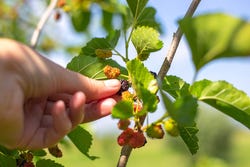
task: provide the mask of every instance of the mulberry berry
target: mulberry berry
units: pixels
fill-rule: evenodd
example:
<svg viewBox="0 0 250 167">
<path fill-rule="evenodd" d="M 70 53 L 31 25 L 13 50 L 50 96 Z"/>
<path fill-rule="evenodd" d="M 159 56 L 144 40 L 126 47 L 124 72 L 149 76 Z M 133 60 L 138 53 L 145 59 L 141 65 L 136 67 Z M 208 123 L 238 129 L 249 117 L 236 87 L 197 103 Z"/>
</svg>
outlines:
<svg viewBox="0 0 250 167">
<path fill-rule="evenodd" d="M 129 89 L 130 85 L 129 81 L 122 79 L 119 81 L 121 82 L 121 86 L 119 91 L 117 93 L 118 95 L 122 95 L 122 92 L 127 91 Z"/>
<path fill-rule="evenodd" d="M 161 125 L 159 124 L 155 125 L 154 123 L 153 125 L 149 126 L 146 131 L 148 137 L 159 139 L 162 139 L 164 136 L 164 132 Z"/>
<path fill-rule="evenodd" d="M 116 68 L 117 67 L 112 67 L 108 65 L 106 65 L 103 69 L 103 71 L 105 75 L 108 79 L 112 79 L 117 78 L 120 74 L 120 69 Z"/>
<path fill-rule="evenodd" d="M 143 133 L 141 132 L 136 132 L 132 129 L 128 128 L 122 132 L 118 137 L 117 141 L 120 146 L 128 145 L 132 147 L 133 148 L 139 148 L 145 145 L 146 141 L 146 139 Z"/>
<path fill-rule="evenodd" d="M 96 49 L 95 52 L 96 56 L 100 58 L 107 58 L 112 57 L 112 51 L 108 49 Z"/>
<path fill-rule="evenodd" d="M 58 146 L 59 145 L 56 145 L 48 148 L 49 153 L 55 157 L 60 158 L 58 157 L 62 157 L 62 152 Z"/>
<path fill-rule="evenodd" d="M 179 131 L 178 127 L 177 122 L 176 122 L 171 118 L 170 118 L 166 121 L 165 121 L 164 125 L 166 132 L 172 136 L 176 137 L 179 136 Z"/>
<path fill-rule="evenodd" d="M 122 119 L 118 121 L 120 122 L 117 123 L 117 125 L 120 130 L 124 130 L 127 129 L 130 124 L 130 120 L 126 119 Z"/>
</svg>

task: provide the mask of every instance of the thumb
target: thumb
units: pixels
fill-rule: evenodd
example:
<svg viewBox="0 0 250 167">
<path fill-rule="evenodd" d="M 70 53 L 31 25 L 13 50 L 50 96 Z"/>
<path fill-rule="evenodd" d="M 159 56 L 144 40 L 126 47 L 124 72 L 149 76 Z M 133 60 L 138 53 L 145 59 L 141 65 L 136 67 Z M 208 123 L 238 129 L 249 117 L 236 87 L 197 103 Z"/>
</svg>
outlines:
<svg viewBox="0 0 250 167">
<path fill-rule="evenodd" d="M 115 79 L 105 80 L 97 80 L 86 77 L 79 73 L 65 69 L 49 60 L 44 60 L 48 62 L 46 63 L 49 67 L 48 68 L 52 70 L 54 79 L 51 80 L 52 83 L 49 85 L 54 85 L 54 88 L 53 88 L 56 93 L 68 93 L 72 94 L 76 92 L 77 91 L 82 91 L 86 96 L 86 101 L 88 102 L 93 100 L 97 100 L 103 98 L 113 95 L 119 91 L 121 85 L 119 80 Z"/>
</svg>

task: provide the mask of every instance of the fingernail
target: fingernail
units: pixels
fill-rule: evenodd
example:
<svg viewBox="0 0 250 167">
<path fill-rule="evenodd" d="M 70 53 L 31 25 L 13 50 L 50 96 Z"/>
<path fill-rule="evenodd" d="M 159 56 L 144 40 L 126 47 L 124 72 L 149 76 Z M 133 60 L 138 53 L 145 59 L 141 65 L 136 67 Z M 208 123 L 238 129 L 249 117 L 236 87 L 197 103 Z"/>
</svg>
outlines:
<svg viewBox="0 0 250 167">
<path fill-rule="evenodd" d="M 116 79 L 111 79 L 109 80 L 105 80 L 104 82 L 105 86 L 110 87 L 116 87 L 120 86 L 120 81 Z"/>
</svg>

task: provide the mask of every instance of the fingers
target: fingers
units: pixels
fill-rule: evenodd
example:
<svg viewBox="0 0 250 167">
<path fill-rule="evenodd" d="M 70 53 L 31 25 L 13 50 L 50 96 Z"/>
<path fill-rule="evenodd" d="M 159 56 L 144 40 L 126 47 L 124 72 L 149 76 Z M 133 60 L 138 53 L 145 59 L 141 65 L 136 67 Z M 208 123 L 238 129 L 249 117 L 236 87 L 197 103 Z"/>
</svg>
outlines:
<svg viewBox="0 0 250 167">
<path fill-rule="evenodd" d="M 76 92 L 78 93 L 75 93 L 70 102 L 70 109 L 69 116 L 72 123 L 72 128 L 74 128 L 83 121 L 84 117 L 84 108 L 86 100 L 86 99 L 85 95 L 81 92 Z"/>
<path fill-rule="evenodd" d="M 119 97 L 114 97 L 112 98 L 107 98 L 100 101 L 97 101 L 86 105 L 85 108 L 84 114 L 84 118 L 82 122 L 83 123 L 84 123 L 96 120 L 106 116 L 110 114 L 114 105 L 116 104 Z"/>
<path fill-rule="evenodd" d="M 59 100 L 53 103 L 49 101 L 46 107 L 47 111 L 46 112 L 47 114 L 43 116 L 40 126 L 32 137 L 32 138 L 29 142 L 29 144 L 25 146 L 25 148 L 32 149 L 36 149 L 48 147 L 57 143 L 75 127 L 80 123 L 82 122 L 84 115 L 83 109 L 85 104 L 85 99 L 86 99 L 83 93 L 81 92 L 76 92 L 70 99 L 69 108 L 67 108 L 64 102 L 65 101 Z"/>
</svg>

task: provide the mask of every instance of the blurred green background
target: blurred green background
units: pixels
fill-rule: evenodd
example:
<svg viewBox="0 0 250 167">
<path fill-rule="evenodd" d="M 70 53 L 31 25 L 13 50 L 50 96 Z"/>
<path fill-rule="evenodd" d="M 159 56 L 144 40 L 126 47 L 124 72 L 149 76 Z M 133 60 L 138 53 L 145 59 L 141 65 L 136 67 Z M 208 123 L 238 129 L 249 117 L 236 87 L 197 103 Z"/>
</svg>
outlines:
<svg viewBox="0 0 250 167">
<path fill-rule="evenodd" d="M 150 167 L 154 166 L 161 167 L 165 167 L 169 166 L 174 167 L 249 167 L 250 161 L 249 151 L 250 149 L 250 132 L 224 115 L 216 113 L 212 110 L 205 113 L 201 113 L 198 118 L 198 126 L 201 130 L 198 132 L 200 149 L 196 155 L 191 155 L 184 144 L 178 136 L 178 138 L 174 138 L 168 135 L 165 135 L 164 139 L 158 140 L 147 139 L 147 144 L 141 148 L 133 150 L 127 165 L 128 167 L 132 167 L 136 166 L 141 167 Z M 100 137 L 93 134 L 94 139 L 93 144 L 90 150 L 90 155 L 101 157 L 93 161 L 83 155 L 71 145 L 65 146 L 66 145 L 61 145 L 64 154 L 62 158 L 52 158 L 57 162 L 65 165 L 65 167 L 78 167 L 82 166 L 87 167 L 107 167 L 116 166 L 120 153 L 121 148 L 116 142 L 116 136 L 119 134 L 113 134 Z"/>
<path fill-rule="evenodd" d="M 153 167 L 151 166 L 164 167 L 168 166 L 175 167 L 250 167 L 250 158 L 249 154 L 250 146 L 250 135 L 249 130 L 243 127 L 223 114 L 219 114 L 212 109 L 205 106 L 199 114 L 197 120 L 200 131 L 198 132 L 200 149 L 196 155 L 191 155 L 186 147 L 180 138 L 176 138 L 166 135 L 164 139 L 160 140 L 155 140 L 149 139 L 145 147 L 133 150 L 127 166 L 130 167 Z M 115 0 L 109 0 L 99 1 L 97 0 L 95 4 L 88 8 L 83 9 L 86 17 L 91 13 L 91 19 L 87 19 L 81 31 L 75 29 L 72 25 L 72 18 L 76 13 L 68 14 L 58 9 L 62 18 L 57 21 L 51 17 L 48 23 L 44 28 L 37 50 L 52 59 L 64 66 L 71 58 L 79 53 L 80 49 L 88 39 L 94 36 L 103 36 L 108 29 L 113 28 L 120 23 L 118 17 L 115 13 L 119 11 L 121 6 L 114 7 Z M 0 0 L 0 37 L 6 37 L 15 39 L 24 43 L 28 44 L 37 23 L 49 1 L 39 0 L 34 1 L 30 0 Z M 90 155 L 101 157 L 93 161 L 83 155 L 72 145 L 59 145 L 63 150 L 63 158 L 51 158 L 67 167 L 109 167 L 116 166 L 120 153 L 120 148 L 116 142 L 119 131 L 98 135 L 93 132 L 93 144 L 90 150 Z M 159 0 L 154 0 L 149 3 L 158 5 L 160 14 L 161 21 L 165 20 L 163 29 L 169 31 L 169 36 L 163 36 L 167 46 L 171 40 L 172 34 L 176 27 L 176 21 L 178 17 L 182 17 L 190 1 L 176 2 L 171 2 L 167 7 L 161 7 L 163 2 Z M 198 12 L 201 13 L 210 8 L 213 10 L 220 10 L 219 5 L 223 11 L 234 11 L 231 13 L 242 13 L 249 17 L 248 1 L 244 0 L 244 3 L 238 3 L 236 4 L 221 0 L 219 4 L 211 0 L 206 2 L 208 6 L 203 5 Z M 220 70 L 210 66 L 217 72 L 211 71 L 213 77 L 233 81 L 235 85 L 240 86 L 249 94 L 249 85 L 247 81 L 247 77 L 238 75 L 237 68 L 232 68 L 229 63 L 230 69 L 225 67 L 227 75 L 222 75 L 218 76 Z M 180 65 L 173 66 L 174 75 L 179 75 L 186 80 L 190 80 L 192 71 L 192 65 L 190 73 L 190 66 L 186 67 L 187 64 L 190 65 L 190 58 L 185 58 L 186 51 L 181 44 L 181 51 L 176 54 L 183 56 L 180 60 L 177 56 L 177 60 Z M 248 61 L 237 61 L 243 69 L 249 69 L 250 64 L 245 64 L 248 68 L 244 68 L 242 64 Z M 160 54 L 159 59 L 163 58 L 166 52 L 165 47 Z M 157 71 L 159 67 L 153 63 L 152 70 Z M 105 122 L 105 126 L 109 126 L 109 122 Z M 225 5 L 225 2 L 232 5 Z M 243 11 L 243 7 L 248 8 Z M 229 72 L 231 68 L 233 71 Z M 117 122 L 110 122 L 114 124 Z M 229 76 L 228 78 L 222 78 Z"/>
</svg>

